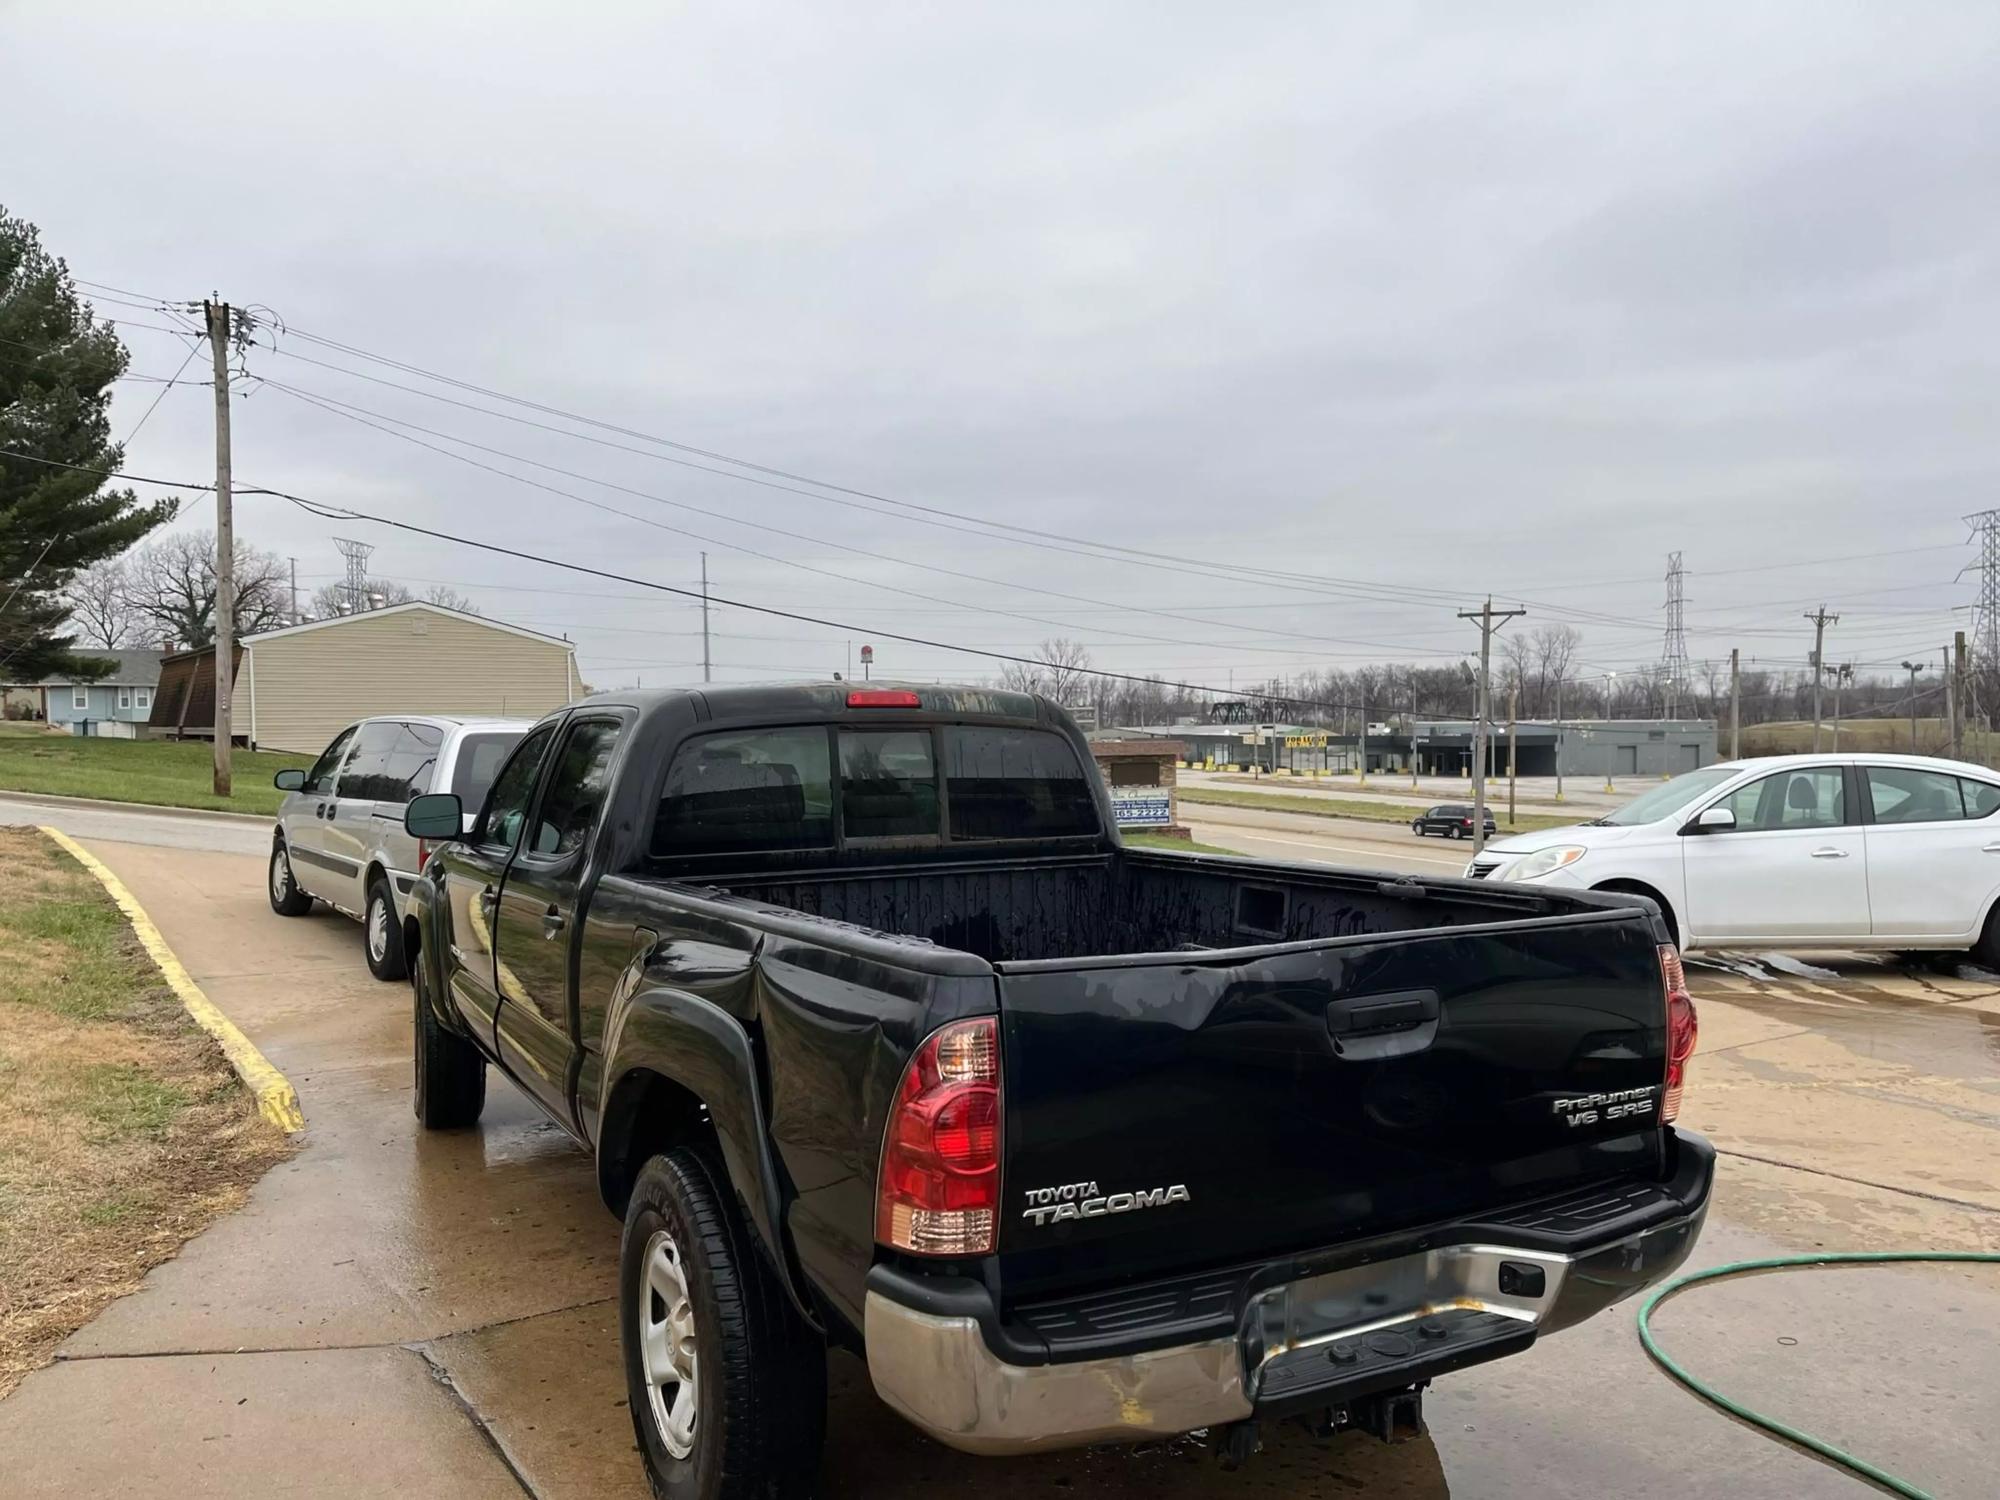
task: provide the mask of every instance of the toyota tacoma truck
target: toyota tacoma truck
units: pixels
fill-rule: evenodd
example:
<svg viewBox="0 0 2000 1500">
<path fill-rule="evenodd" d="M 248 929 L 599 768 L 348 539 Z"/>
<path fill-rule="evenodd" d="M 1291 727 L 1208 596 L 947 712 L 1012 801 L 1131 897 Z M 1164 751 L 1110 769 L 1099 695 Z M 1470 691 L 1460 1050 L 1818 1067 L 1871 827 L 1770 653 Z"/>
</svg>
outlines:
<svg viewBox="0 0 2000 1500">
<path fill-rule="evenodd" d="M 1517 1352 L 1670 1274 L 1690 1252 L 1706 1213 L 1715 1152 L 1674 1123 L 1697 1027 L 1678 957 L 1654 904 L 1632 896 L 1137 850 L 1121 843 L 1087 744 L 1063 711 L 1033 696 L 977 688 L 834 683 L 602 695 L 551 714 L 523 737 L 470 821 L 450 793 L 416 797 L 404 817 L 429 852 L 403 931 L 414 983 L 415 1110 L 426 1129 L 473 1126 L 496 1067 L 593 1155 L 603 1200 L 624 1222 L 617 1294 L 638 1450 L 659 1494 L 710 1499 L 804 1493 L 824 1434 L 826 1349 L 858 1353 L 881 1400 L 943 1444 L 1002 1455 L 1198 1432 L 1239 1461 L 1276 1418 L 1394 1438 L 1421 1430 L 1421 1392 L 1437 1376 Z"/>
</svg>

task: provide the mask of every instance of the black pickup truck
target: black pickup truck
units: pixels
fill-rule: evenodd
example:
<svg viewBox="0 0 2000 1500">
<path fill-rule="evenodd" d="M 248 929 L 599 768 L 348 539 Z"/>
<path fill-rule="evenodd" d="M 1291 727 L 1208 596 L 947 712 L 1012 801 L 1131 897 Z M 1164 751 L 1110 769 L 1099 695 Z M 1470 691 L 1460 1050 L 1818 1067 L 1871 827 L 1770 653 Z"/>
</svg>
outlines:
<svg viewBox="0 0 2000 1500">
<path fill-rule="evenodd" d="M 1434 1376 L 1514 1352 L 1666 1276 L 1689 1254 L 1705 1214 L 1715 1153 L 1673 1123 L 1696 1027 L 1677 956 L 1653 907 L 1639 898 L 1144 851 L 1122 846 L 1087 745 L 1062 711 L 1032 696 L 980 689 L 834 683 L 607 695 L 562 709 L 524 736 L 467 833 L 452 795 L 416 798 L 406 820 L 429 852 L 404 931 L 415 988 L 416 1112 L 428 1129 L 473 1125 L 490 1061 L 594 1154 L 604 1202 L 625 1221 L 620 1277 L 623 1356 L 639 1445 L 658 1493 L 707 1499 L 804 1493 L 824 1432 L 826 1347 L 858 1351 L 882 1400 L 946 1445 L 992 1455 L 1208 1430 L 1225 1455 L 1243 1457 L 1272 1417 L 1393 1437 L 1421 1428 L 1420 1393 Z"/>
</svg>

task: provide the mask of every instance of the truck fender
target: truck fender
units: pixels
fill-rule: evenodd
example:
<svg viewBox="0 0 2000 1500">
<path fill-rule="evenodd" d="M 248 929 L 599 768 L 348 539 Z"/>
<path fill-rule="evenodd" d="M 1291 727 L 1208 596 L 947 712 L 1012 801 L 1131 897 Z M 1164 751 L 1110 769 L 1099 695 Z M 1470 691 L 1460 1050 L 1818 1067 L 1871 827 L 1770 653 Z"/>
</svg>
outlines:
<svg viewBox="0 0 2000 1500">
<path fill-rule="evenodd" d="M 600 1189 L 608 1206 L 622 1213 L 623 1201 L 649 1150 L 644 1143 L 664 1122 L 649 1124 L 643 1115 L 660 1079 L 706 1113 L 726 1174 L 754 1238 L 799 1312 L 816 1328 L 821 1326 L 782 1235 L 783 1207 L 780 1173 L 771 1149 L 759 1071 L 748 1033 L 736 1019 L 714 1003 L 678 990 L 655 987 L 637 990 L 611 1016 L 606 1037 L 605 1087 L 596 1143 Z"/>
<path fill-rule="evenodd" d="M 425 983 L 424 993 L 439 1025 L 453 1034 L 465 1036 L 467 1031 L 449 1000 L 444 977 L 444 939 L 439 929 L 445 914 L 438 908 L 436 889 L 429 880 L 418 878 L 405 898 L 402 926 L 405 952 L 408 956 L 411 981 L 415 985 L 420 967 Z"/>
</svg>

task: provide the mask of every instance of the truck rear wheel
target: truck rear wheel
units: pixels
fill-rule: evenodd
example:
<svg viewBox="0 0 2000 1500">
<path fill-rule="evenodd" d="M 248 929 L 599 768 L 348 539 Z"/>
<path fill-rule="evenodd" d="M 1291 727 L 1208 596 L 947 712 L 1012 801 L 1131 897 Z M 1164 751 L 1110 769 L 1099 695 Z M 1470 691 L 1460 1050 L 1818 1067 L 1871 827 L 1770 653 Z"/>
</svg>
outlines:
<svg viewBox="0 0 2000 1500">
<path fill-rule="evenodd" d="M 428 971 L 420 961 L 411 979 L 414 1002 L 414 1109 L 419 1122 L 427 1130 L 461 1129 L 477 1124 L 485 1099 L 486 1067 L 484 1059 L 470 1041 L 445 1029 L 434 1014 L 427 993 Z"/>
<path fill-rule="evenodd" d="M 826 1399 L 824 1346 L 793 1309 L 702 1156 L 681 1148 L 651 1159 L 639 1174 L 627 1207 L 620 1259 L 620 1319 L 630 1410 L 651 1486 L 660 1500 L 780 1500 L 809 1493 L 824 1437 Z"/>
</svg>

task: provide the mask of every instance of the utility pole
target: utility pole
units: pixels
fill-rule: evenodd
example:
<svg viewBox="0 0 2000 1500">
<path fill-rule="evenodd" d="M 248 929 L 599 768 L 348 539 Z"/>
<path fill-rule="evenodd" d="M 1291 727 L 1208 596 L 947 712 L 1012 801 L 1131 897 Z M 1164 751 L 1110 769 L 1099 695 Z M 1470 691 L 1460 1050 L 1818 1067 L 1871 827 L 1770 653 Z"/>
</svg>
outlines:
<svg viewBox="0 0 2000 1500">
<path fill-rule="evenodd" d="M 1729 758 L 1732 762 L 1740 757 L 1740 648 L 1731 648 L 1731 725 Z"/>
<path fill-rule="evenodd" d="M 1905 660 L 1902 665 L 1909 675 L 1910 725 L 1910 749 L 1912 754 L 1918 753 L 1918 718 L 1916 680 L 1918 675 L 1923 669 L 1923 664 Z"/>
<path fill-rule="evenodd" d="M 1416 746 L 1415 731 L 1417 708 L 1417 694 L 1416 681 L 1413 671 L 1409 679 L 1410 697 L 1410 713 L 1406 728 L 1406 737 L 1409 742 L 1409 754 L 1410 784 L 1413 791 L 1418 788 L 1418 760 Z"/>
<path fill-rule="evenodd" d="M 1953 654 L 1951 645 L 1947 643 L 1942 652 L 1941 678 L 1944 686 L 1944 729 L 1947 758 L 1958 758 L 1958 742 L 1955 704 L 1957 700 L 1953 668 Z"/>
<path fill-rule="evenodd" d="M 297 566 L 297 557 L 290 557 L 290 607 L 289 620 L 293 626 L 301 623 L 298 604 Z"/>
<path fill-rule="evenodd" d="M 1485 788 L 1488 748 L 1487 724 L 1490 718 L 1490 653 L 1493 633 L 1509 620 L 1525 615 L 1525 609 L 1494 611 L 1490 595 L 1480 611 L 1458 611 L 1458 618 L 1477 621 L 1480 628 L 1480 652 L 1477 688 L 1477 709 L 1474 733 L 1473 779 L 1474 821 L 1474 856 L 1482 853 L 1485 843 Z"/>
<path fill-rule="evenodd" d="M 228 798 L 232 788 L 231 750 L 233 730 L 231 708 L 233 681 L 234 626 L 233 525 L 231 482 L 230 389 L 228 350 L 231 327 L 231 308 L 213 298 L 204 303 L 206 330 L 211 347 L 215 405 L 216 500 L 215 615 L 213 789 L 216 796 Z"/>
<path fill-rule="evenodd" d="M 1566 747 L 1562 727 L 1562 697 L 1563 679 L 1559 674 L 1555 681 L 1556 774 L 1555 799 L 1559 804 L 1564 800 L 1563 789 L 1563 763 Z"/>
<path fill-rule="evenodd" d="M 1955 693 L 1952 720 L 1952 758 L 1967 758 L 1967 722 L 1969 710 L 1968 699 L 1968 648 L 1966 632 L 1955 631 L 1952 675 L 1955 686 Z"/>
<path fill-rule="evenodd" d="M 1509 749 L 1508 772 L 1508 808 L 1510 829 L 1516 822 L 1516 797 L 1519 681 L 1518 676 L 1510 686 L 1509 720 L 1508 731 Z"/>
<path fill-rule="evenodd" d="M 1368 707 L 1365 700 L 1360 707 L 1359 760 L 1357 786 L 1366 786 L 1367 761 Z"/>
<path fill-rule="evenodd" d="M 1824 666 L 1823 659 L 1824 632 L 1829 624 L 1838 623 L 1838 614 L 1829 614 L 1823 603 L 1816 612 L 1808 613 L 1803 617 L 1815 625 L 1816 635 L 1811 660 L 1813 675 L 1813 753 L 1819 753 L 1821 748 L 1822 691 Z"/>
<path fill-rule="evenodd" d="M 703 679 L 706 684 L 711 680 L 710 635 L 710 623 L 706 553 L 702 552 L 701 559 L 702 619 L 703 656 Z"/>
</svg>

